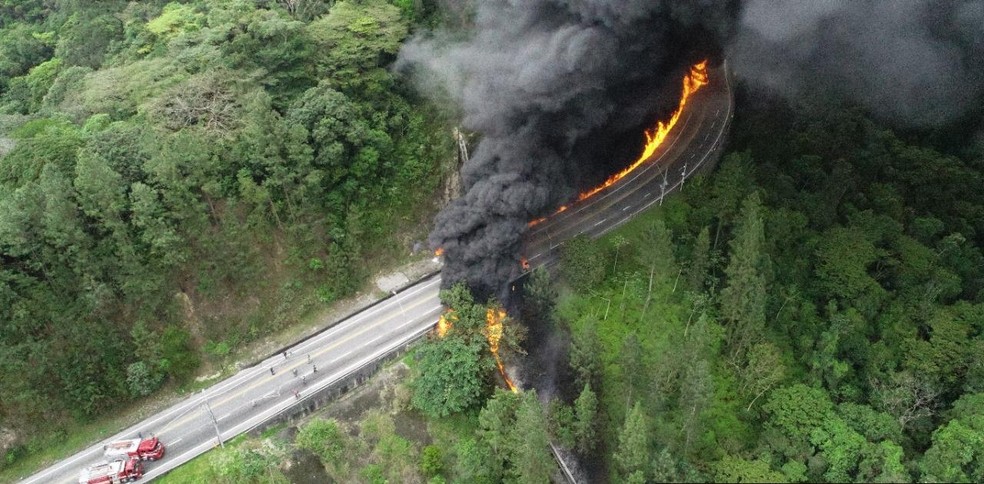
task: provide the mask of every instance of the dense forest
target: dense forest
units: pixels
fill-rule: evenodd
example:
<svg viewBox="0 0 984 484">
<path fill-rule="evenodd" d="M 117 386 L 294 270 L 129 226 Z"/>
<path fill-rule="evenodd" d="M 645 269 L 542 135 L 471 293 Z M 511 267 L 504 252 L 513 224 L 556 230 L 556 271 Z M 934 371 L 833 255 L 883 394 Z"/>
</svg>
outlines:
<svg viewBox="0 0 984 484">
<path fill-rule="evenodd" d="M 24 437 L 104 415 L 128 401 L 149 395 L 167 382 L 182 382 L 206 362 L 361 288 L 369 271 L 397 260 L 432 215 L 442 176 L 454 162 L 445 113 L 420 100 L 387 67 L 412 28 L 429 17 L 431 8 L 419 1 L 157 1 L 5 0 L 0 5 L 0 375 L 0 432 L 13 431 L 22 445 L 6 455 L 0 466 L 25 452 Z"/>
<path fill-rule="evenodd" d="M 903 139 L 857 110 L 832 104 L 821 107 L 792 106 L 747 89 L 740 100 L 729 154 L 713 175 L 691 184 L 651 215 L 600 241 L 576 240 L 566 245 L 559 286 L 530 300 L 529 324 L 549 324 L 570 332 L 568 402 L 553 412 L 557 437 L 581 453 L 587 463 L 608 469 L 599 476 L 625 482 L 710 480 L 724 482 L 980 482 L 984 477 L 984 257 L 984 197 L 981 193 L 984 146 L 981 142 L 945 143 L 942 136 L 920 136 L 938 144 Z M 584 398 L 597 403 L 598 418 L 586 423 L 581 417 Z"/>
<path fill-rule="evenodd" d="M 521 299 L 476 302 L 462 285 L 442 292 L 450 328 L 429 338 L 398 364 L 406 367 L 375 407 L 351 421 L 313 418 L 294 431 L 243 438 L 170 476 L 174 482 L 284 482 L 299 454 L 312 458 L 327 479 L 348 482 L 544 482 L 557 474 L 548 443 L 574 456 L 591 482 L 984 482 L 984 153 L 979 109 L 948 127 L 925 131 L 900 130 L 856 107 L 820 97 L 803 105 L 742 85 L 726 155 L 713 172 L 696 176 L 662 204 L 599 240 L 576 238 L 564 244 L 559 265 L 528 275 Z M 183 383 L 237 346 L 288 326 L 306 313 L 358 291 L 371 270 L 393 263 L 428 228 L 443 178 L 454 168 L 450 132 L 456 113 L 421 99 L 388 67 L 413 29 L 448 21 L 467 23 L 466 9 L 420 0 L 214 0 L 162 1 L 0 0 L 0 375 L 0 437 L 15 436 L 0 465 L 15 463 L 75 427 Z M 506 391 L 500 360 L 526 390 Z M 504 303 L 512 316 L 488 324 Z"/>
<path fill-rule="evenodd" d="M 550 441 L 574 455 L 587 482 L 980 482 L 984 477 L 984 302 L 984 197 L 980 193 L 984 147 L 980 142 L 955 143 L 941 132 L 899 135 L 850 105 L 795 106 L 743 87 L 728 152 L 714 172 L 696 176 L 666 202 L 599 240 L 576 238 L 565 244 L 560 263 L 549 271 L 537 269 L 524 281 L 524 298 L 509 302 L 512 315 L 498 328 L 487 323 L 500 302 L 477 303 L 462 285 L 442 293 L 448 325 L 403 360 L 408 378 L 384 384 L 377 403 L 356 419 L 336 417 L 336 410 L 302 423 L 295 433 L 268 433 L 206 456 L 193 468 L 169 476 L 169 482 L 289 482 L 307 458 L 323 468 L 322 478 L 348 482 L 543 482 L 560 476 L 550 456 Z M 492 346 L 522 380 L 520 393 L 508 392 L 492 355 Z"/>
</svg>

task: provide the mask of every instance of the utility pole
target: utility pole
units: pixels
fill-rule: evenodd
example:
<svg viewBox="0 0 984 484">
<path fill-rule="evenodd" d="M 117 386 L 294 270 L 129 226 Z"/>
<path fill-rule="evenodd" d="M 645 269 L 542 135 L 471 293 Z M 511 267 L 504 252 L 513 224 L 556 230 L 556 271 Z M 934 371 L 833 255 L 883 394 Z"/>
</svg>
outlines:
<svg viewBox="0 0 984 484">
<path fill-rule="evenodd" d="M 207 399 L 203 404 L 210 417 L 220 446 L 224 448 L 224 442 L 222 441 L 216 419 L 207 401 Z"/>
<path fill-rule="evenodd" d="M 661 185 L 661 193 L 659 201 L 659 205 L 662 206 L 664 197 L 665 197 L 665 192 L 668 185 L 667 178 L 667 174 L 669 169 L 667 166 L 667 169 L 663 171 L 663 179 Z"/>
</svg>

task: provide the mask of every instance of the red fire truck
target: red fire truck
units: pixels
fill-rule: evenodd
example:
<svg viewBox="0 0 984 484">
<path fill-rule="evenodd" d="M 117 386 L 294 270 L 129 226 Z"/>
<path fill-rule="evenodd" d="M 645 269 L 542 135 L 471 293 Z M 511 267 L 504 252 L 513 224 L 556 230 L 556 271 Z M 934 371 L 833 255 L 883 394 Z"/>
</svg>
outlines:
<svg viewBox="0 0 984 484">
<path fill-rule="evenodd" d="M 157 460 L 163 457 L 166 449 L 156 436 L 149 439 L 141 439 L 139 438 L 116 441 L 108 444 L 104 447 L 106 457 L 112 459 L 119 458 L 134 457 L 144 460 Z"/>
<path fill-rule="evenodd" d="M 111 462 L 104 462 L 92 465 L 82 470 L 78 479 L 79 484 L 112 484 L 135 481 L 143 476 L 143 469 L 140 460 L 134 457 L 123 460 L 118 460 Z"/>
</svg>

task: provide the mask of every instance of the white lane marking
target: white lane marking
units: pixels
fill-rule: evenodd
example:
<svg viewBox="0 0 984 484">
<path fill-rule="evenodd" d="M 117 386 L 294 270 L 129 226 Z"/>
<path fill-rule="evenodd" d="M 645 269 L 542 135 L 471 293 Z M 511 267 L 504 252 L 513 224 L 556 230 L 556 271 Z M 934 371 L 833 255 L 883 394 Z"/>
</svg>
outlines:
<svg viewBox="0 0 984 484">
<path fill-rule="evenodd" d="M 644 197 L 644 198 L 648 198 L 651 194 L 651 192 L 647 192 Z"/>
<path fill-rule="evenodd" d="M 355 352 L 351 351 L 347 353 L 337 358 L 336 358 L 329 362 L 329 364 L 331 364 L 344 359 L 350 356 Z"/>
<path fill-rule="evenodd" d="M 731 112 L 731 106 L 729 101 L 728 112 L 729 110 L 729 116 L 733 116 L 733 114 Z M 371 313 L 376 311 L 367 311 L 361 314 L 360 316 L 367 316 L 367 313 Z M 726 83 L 727 81 L 730 88 L 730 79 L 729 81 L 726 77 Z M 425 285 L 420 285 L 423 286 L 429 286 L 432 284 L 423 284 Z M 350 318 L 353 319 L 365 319 L 363 318 Z M 383 304 L 379 306 L 386 306 L 386 304 Z M 702 158 L 701 162 L 705 161 Z M 439 282 L 437 281 L 435 281 L 435 284 Z M 318 338 L 312 338 L 315 339 L 320 339 Z M 579 232 L 582 233 L 583 233 L 583 231 Z M 721 109 L 717 110 L 720 111 L 720 110 Z M 427 325 L 430 326 L 430 324 Z M 289 401 L 289 400 L 290 399 L 286 400 Z M 715 114 L 717 114 L 716 112 Z M 558 245 L 560 245 L 559 243 Z M 229 383 L 231 383 L 230 381 Z M 720 138 L 720 135 L 719 136 Z M 716 142 L 715 143 L 716 145 Z M 706 156 L 705 157 L 706 159 Z M 439 306 L 438 307 L 439 309 Z"/>
<path fill-rule="evenodd" d="M 428 324 L 418 328 L 410 333 L 409 337 L 391 344 L 371 353 L 366 357 L 348 366 L 335 374 L 333 378 L 320 381 L 317 385 L 313 385 L 306 393 L 316 392 L 325 386 L 331 384 L 366 364 L 378 358 L 382 355 L 387 354 L 407 341 L 415 338 L 430 330 L 432 325 Z M 276 414 L 291 406 L 296 402 L 296 398 L 290 397 L 278 403 L 273 407 L 237 425 L 231 429 L 222 432 L 223 435 L 235 436 L 252 428 Z M 305 398 L 306 394 L 301 394 L 301 399 Z M 435 310 L 441 307 L 437 306 Z"/>
<path fill-rule="evenodd" d="M 578 207 L 573 210 L 567 210 L 560 214 L 551 215 L 547 222 L 539 225 L 537 229 L 528 234 L 532 236 L 550 228 L 552 222 L 573 216 L 606 199 L 630 185 L 630 183 L 643 176 L 652 169 L 661 165 L 661 161 L 672 151 L 672 149 L 682 137 L 678 133 L 683 133 L 689 125 L 693 114 L 693 110 L 686 110 L 686 115 L 683 120 L 683 123 L 677 125 L 677 131 L 678 135 L 673 137 L 669 145 L 665 146 L 665 150 L 655 159 L 650 160 L 639 169 L 633 171 L 633 176 L 622 180 L 622 183 L 616 185 L 611 189 L 596 197 L 591 197 L 589 200 L 582 204 L 574 202 Z M 701 118 L 697 126 L 698 129 L 704 122 L 704 118 Z M 703 106 L 700 111 L 703 112 Z"/>
<path fill-rule="evenodd" d="M 355 317 L 350 317 L 347 322 L 354 324 L 354 320 L 361 319 L 365 319 L 369 314 L 370 313 L 379 312 L 377 311 L 373 311 L 377 309 L 379 310 L 383 309 L 379 306 L 387 306 L 388 304 L 380 304 L 358 315 L 355 315 Z M 433 283 L 427 283 L 417 286 L 419 290 L 423 290 L 428 287 L 432 285 L 440 283 L 439 282 L 438 278 L 431 282 Z M 232 378 L 223 383 L 229 384 L 233 384 L 234 381 L 240 379 L 238 378 Z M 245 377 L 254 376 L 252 375 L 241 374 L 235 376 L 239 377 Z M 332 331 L 323 331 L 322 330 L 321 335 L 325 336 L 329 336 L 329 335 L 325 333 L 328 333 Z M 316 337 L 309 340 L 310 343 L 314 343 L 314 340 L 322 339 L 324 338 L 320 338 Z M 414 292 L 418 292 L 415 290 L 410 290 L 412 291 L 407 291 L 407 293 L 401 293 L 401 295 L 404 294 L 408 294 Z M 734 115 L 730 112 L 731 111 L 731 107 L 729 102 L 729 117 Z M 336 328 L 332 328 L 330 329 L 335 329 L 339 326 L 343 326 L 344 324 L 339 323 L 341 324 L 336 325 Z M 551 247 L 551 250 L 552 249 L 560 245 L 561 244 L 557 244 L 557 245 Z M 186 403 L 192 404 L 192 399 L 188 399 L 190 400 Z M 650 193 L 647 193 L 646 195 L 647 199 L 650 195 Z M 719 110 L 714 114 L 718 114 L 720 112 L 720 108 Z M 583 234 L 583 229 L 580 233 L 578 234 Z M 702 158 L 701 162 L 705 161 Z M 705 140 L 707 137 L 707 135 L 705 135 Z M 346 321 L 341 322 L 345 324 Z M 222 386 L 221 383 L 220 385 L 216 385 L 218 386 Z M 627 219 L 623 219 L 623 221 L 625 220 Z M 391 300 L 390 304 L 392 304 Z M 344 356 L 348 356 L 350 355 L 346 355 Z M 719 136 L 717 137 L 720 137 L 720 133 Z M 180 407 L 181 405 L 177 406 Z M 600 221 L 599 224 L 601 223 Z M 215 389 L 214 387 L 213 390 Z M 176 410 L 178 409 L 173 409 Z"/>
<path fill-rule="evenodd" d="M 593 225 L 596 226 L 597 226 L 605 222 L 608 219 L 602 219 L 600 220 Z"/>
<path fill-rule="evenodd" d="M 270 357 L 254 366 L 239 372 L 198 393 L 189 396 L 184 400 L 153 417 L 134 426 L 126 429 L 94 446 L 83 450 L 27 478 L 25 482 L 49 479 L 49 475 L 56 473 L 64 467 L 74 465 L 79 461 L 93 458 L 91 454 L 97 454 L 102 443 L 122 439 L 134 434 L 140 428 L 154 427 L 158 424 L 170 420 L 165 427 L 170 425 L 184 414 L 193 410 L 205 400 L 218 397 L 230 390 L 238 389 L 242 384 L 268 372 L 270 365 L 281 363 L 284 359 L 278 354 Z M 295 354 L 305 353 L 305 348 L 321 344 L 327 339 L 335 338 L 337 334 L 346 332 L 353 326 L 378 316 L 380 312 L 388 310 L 390 306 L 396 307 L 396 301 L 390 299 L 364 310 L 357 314 L 351 314 L 331 327 L 320 330 L 317 335 L 287 350 Z M 441 282 L 440 277 L 415 285 L 398 294 L 405 298 L 427 291 Z"/>
<path fill-rule="evenodd" d="M 220 421 L 232 415 L 232 413 L 229 413 L 217 418 L 216 421 Z"/>
<path fill-rule="evenodd" d="M 622 211 L 625 211 L 633 207 L 629 206 L 627 206 L 623 208 Z"/>
<path fill-rule="evenodd" d="M 178 438 L 168 443 L 167 445 L 174 445 L 184 439 L 181 437 Z"/>
<path fill-rule="evenodd" d="M 290 351 L 300 354 L 311 350 L 304 350 L 309 346 L 320 346 L 326 338 L 333 337 L 344 329 L 350 329 L 351 326 L 356 325 L 369 319 L 378 319 L 381 312 L 389 312 L 398 306 L 398 301 L 395 300 L 397 295 L 389 299 L 348 318 L 328 330 L 322 332 L 319 336 L 310 339 Z M 435 278 L 432 280 L 423 284 L 416 285 L 402 292 L 397 293 L 400 298 L 404 301 L 414 295 L 426 290 L 435 285 L 440 284 L 441 278 Z M 282 357 L 278 361 L 275 355 L 272 362 L 282 361 Z M 332 334 L 326 334 L 332 331 Z"/>
<path fill-rule="evenodd" d="M 711 145 L 712 146 L 711 150 L 707 151 L 698 162 L 694 169 L 695 170 L 702 165 L 707 158 L 714 150 L 721 140 L 727 127 L 727 123 L 722 123 L 721 129 L 714 140 Z M 632 216 L 633 216 L 647 209 L 661 199 L 661 197 L 649 203 L 638 210 L 633 212 Z M 728 108 L 729 118 L 733 117 L 733 110 L 732 112 L 733 104 L 729 98 Z M 684 180 L 681 180 L 669 188 L 669 192 L 682 184 Z M 730 89 L 730 81 L 726 78 L 726 83 L 727 81 Z"/>
</svg>

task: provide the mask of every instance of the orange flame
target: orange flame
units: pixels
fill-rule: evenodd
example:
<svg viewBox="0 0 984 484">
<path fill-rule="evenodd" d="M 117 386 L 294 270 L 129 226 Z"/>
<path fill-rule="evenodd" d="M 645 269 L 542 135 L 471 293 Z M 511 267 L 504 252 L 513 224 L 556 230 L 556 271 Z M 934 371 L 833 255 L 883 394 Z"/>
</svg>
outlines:
<svg viewBox="0 0 984 484">
<path fill-rule="evenodd" d="M 525 271 L 529 271 L 531 266 L 530 265 L 529 260 L 525 257 L 521 257 L 520 264 L 521 264 L 521 268 Z"/>
<path fill-rule="evenodd" d="M 547 220 L 548 217 L 542 217 L 528 222 L 528 227 L 532 227 L 537 225 Z"/>
<path fill-rule="evenodd" d="M 499 350 L 499 343 L 502 337 L 504 329 L 502 320 L 507 316 L 505 310 L 498 308 L 488 308 L 486 316 L 486 335 L 488 339 L 490 350 L 495 360 L 500 373 L 509 389 L 514 393 L 518 393 L 518 389 L 507 374 L 498 352 Z"/>
<path fill-rule="evenodd" d="M 437 248 L 434 253 L 435 257 L 439 257 L 443 255 L 444 251 L 444 249 L 442 248 Z"/>
<path fill-rule="evenodd" d="M 506 312 L 500 308 L 487 308 L 486 320 L 487 324 L 486 329 L 486 335 L 489 342 L 490 350 L 494 355 L 498 355 L 499 343 L 503 334 L 503 327 L 502 320 L 506 317 Z"/>
<path fill-rule="evenodd" d="M 702 87 L 708 84 L 707 59 L 692 66 L 689 74 L 683 78 L 683 90 L 678 107 L 667 122 L 659 121 L 652 131 L 645 131 L 647 141 L 639 158 L 628 167 L 608 178 L 605 182 L 598 186 L 579 194 L 577 201 L 582 201 L 594 195 L 619 181 L 647 161 L 663 143 L 670 132 L 677 123 L 687 103 L 688 99 Z M 548 217 L 542 217 L 528 223 L 528 227 L 532 227 L 545 221 Z M 555 215 L 567 210 L 568 206 L 562 206 L 552 215 Z"/>
<path fill-rule="evenodd" d="M 489 343 L 489 347 L 501 375 L 506 384 L 512 392 L 518 393 L 518 388 L 506 373 L 504 366 L 499 355 L 499 343 L 504 333 L 503 321 L 506 316 L 505 310 L 498 308 L 488 308 L 486 316 L 486 327 L 485 334 Z M 440 317 L 436 327 L 437 331 L 438 337 L 444 338 L 458 318 L 453 309 L 448 309 Z"/>
<path fill-rule="evenodd" d="M 457 317 L 454 313 L 454 309 L 448 309 L 445 313 L 441 315 L 437 324 L 437 332 L 439 337 L 443 338 L 451 328 L 453 326 L 453 322 L 457 320 Z"/>
</svg>

